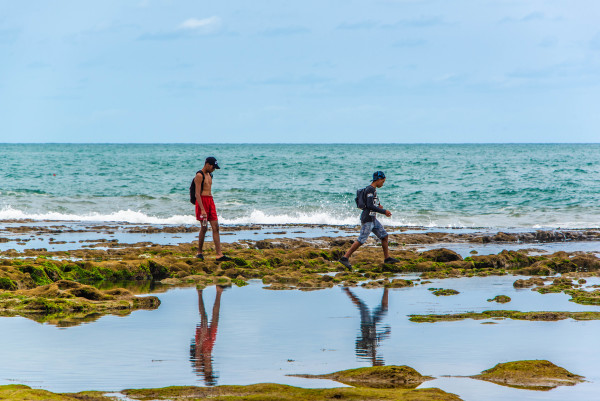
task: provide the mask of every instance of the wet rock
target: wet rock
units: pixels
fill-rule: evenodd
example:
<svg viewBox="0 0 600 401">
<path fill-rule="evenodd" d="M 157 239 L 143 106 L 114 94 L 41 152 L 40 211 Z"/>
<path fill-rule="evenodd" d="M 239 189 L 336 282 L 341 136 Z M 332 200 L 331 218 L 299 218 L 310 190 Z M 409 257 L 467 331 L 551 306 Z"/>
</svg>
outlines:
<svg viewBox="0 0 600 401">
<path fill-rule="evenodd" d="M 393 279 L 392 281 L 385 285 L 386 287 L 391 288 L 402 288 L 414 286 L 414 284 L 411 280 L 397 279 Z"/>
<path fill-rule="evenodd" d="M 348 385 L 355 386 L 375 388 L 414 388 L 426 381 L 433 379 L 432 377 L 424 376 L 411 367 L 389 365 L 391 366 L 378 366 L 353 369 L 322 375 L 294 375 L 294 376 L 306 378 L 318 378 L 334 380 Z"/>
<path fill-rule="evenodd" d="M 435 249 L 421 253 L 421 257 L 433 260 L 435 262 L 447 262 L 458 261 L 464 259 L 460 255 L 453 251 L 445 248 L 438 248 L 440 249 Z"/>
<path fill-rule="evenodd" d="M 560 386 L 572 386 L 584 381 L 583 377 L 572 373 L 546 360 L 524 360 L 497 364 L 492 368 L 484 371 L 477 375 L 471 377 L 478 379 L 492 382 L 497 384 L 525 389 L 538 390 L 548 390 Z"/>
<path fill-rule="evenodd" d="M 507 303 L 511 301 L 511 298 L 505 295 L 497 295 L 496 297 L 487 300 L 488 302 Z"/>
<path fill-rule="evenodd" d="M 518 288 L 526 288 L 536 286 L 543 286 L 545 282 L 542 278 L 537 277 L 533 277 L 525 280 L 524 279 L 520 279 L 516 280 L 513 284 L 513 287 Z"/>
<path fill-rule="evenodd" d="M 516 235 L 508 234 L 503 232 L 499 232 L 491 238 L 491 241 L 496 242 L 514 242 L 518 241 L 518 237 Z"/>
<path fill-rule="evenodd" d="M 587 272 L 598 271 L 600 270 L 600 259 L 593 255 L 588 254 L 586 255 L 578 255 L 571 257 L 570 261 L 577 266 L 577 271 Z"/>
<path fill-rule="evenodd" d="M 459 291 L 453 289 L 433 288 L 429 288 L 428 290 L 433 292 L 431 293 L 437 296 L 447 296 L 456 295 L 460 293 Z"/>
<path fill-rule="evenodd" d="M 409 320 L 418 323 L 431 323 L 443 321 L 454 321 L 468 319 L 480 320 L 485 319 L 506 319 L 536 321 L 556 321 L 570 318 L 576 320 L 600 320 L 600 312 L 567 312 L 561 311 L 555 312 L 551 311 L 533 312 L 525 312 L 506 310 L 491 310 L 478 313 L 472 312 L 452 314 L 409 315 Z"/>
<path fill-rule="evenodd" d="M 337 399 L 346 400 L 376 401 L 389 400 L 424 401 L 461 401 L 459 397 L 436 388 L 416 389 L 352 387 L 320 389 L 310 389 L 270 383 L 266 383 L 241 386 L 225 386 L 207 387 L 175 386 L 158 389 L 125 390 L 121 392 L 130 399 L 183 401 L 212 399 L 259 400 L 298 401 L 296 400 L 315 401 L 328 401 Z"/>
</svg>

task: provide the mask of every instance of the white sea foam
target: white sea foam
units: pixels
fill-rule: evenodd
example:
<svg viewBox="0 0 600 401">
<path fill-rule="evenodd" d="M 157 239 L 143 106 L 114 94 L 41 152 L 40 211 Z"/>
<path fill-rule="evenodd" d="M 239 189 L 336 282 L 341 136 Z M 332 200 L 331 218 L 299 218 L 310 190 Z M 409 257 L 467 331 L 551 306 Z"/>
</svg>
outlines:
<svg viewBox="0 0 600 401">
<path fill-rule="evenodd" d="M 226 219 L 228 218 L 221 218 L 221 222 L 225 224 L 310 224 L 337 225 L 354 225 L 358 223 L 358 219 L 355 217 L 339 217 L 326 213 L 320 212 L 310 213 L 282 214 L 270 215 L 258 210 L 253 210 L 249 216 L 244 216 L 236 218 Z"/>
<path fill-rule="evenodd" d="M 542 224 L 532 222 L 538 220 L 532 216 L 517 218 L 507 218 L 499 216 L 456 216 L 450 215 L 433 219 L 424 217 L 406 216 L 387 218 L 379 218 L 385 226 L 405 226 L 435 228 L 472 228 L 479 227 L 498 228 L 563 229 L 594 228 L 600 228 L 600 217 L 594 215 L 587 221 L 563 221 L 555 218 Z M 6 206 L 0 210 L 0 221 L 13 220 L 59 221 L 106 222 L 121 222 L 137 224 L 163 224 L 167 225 L 186 224 L 197 224 L 194 214 L 184 215 L 174 215 L 167 217 L 159 217 L 128 209 L 105 214 L 96 212 L 91 212 L 84 214 L 73 214 L 57 212 L 29 213 L 10 206 Z M 351 214 L 347 215 L 321 212 L 269 214 L 259 210 L 253 210 L 247 215 L 236 217 L 228 217 L 227 213 L 219 216 L 219 221 L 223 224 L 241 225 L 250 224 L 260 224 L 281 225 L 290 224 L 349 225 L 353 226 L 359 224 L 358 214 Z"/>
<path fill-rule="evenodd" d="M 44 221 L 75 221 L 98 222 L 123 222 L 139 224 L 194 224 L 196 221 L 194 216 L 176 215 L 170 217 L 164 218 L 147 215 L 139 211 L 126 210 L 122 210 L 108 214 L 104 214 L 93 212 L 83 215 L 54 212 L 38 213 L 27 213 L 9 206 L 0 210 L 0 220 L 27 220 L 25 219 Z"/>
<path fill-rule="evenodd" d="M 45 221 L 74 221 L 97 222 L 123 222 L 139 224 L 196 224 L 195 215 L 176 215 L 169 217 L 158 217 L 145 214 L 139 211 L 123 210 L 107 214 L 93 212 L 81 215 L 56 212 L 36 213 L 29 213 L 9 206 L 0 210 L 0 220 L 28 220 Z M 247 216 L 228 218 L 224 216 L 219 216 L 219 221 L 223 224 L 234 224 L 238 225 L 251 224 L 271 224 L 275 225 L 292 224 L 352 225 L 359 224 L 358 216 L 335 216 L 324 212 L 285 214 L 277 214 L 271 215 L 259 210 L 254 210 Z M 397 221 L 386 219 L 385 225 L 407 225 L 406 222 Z"/>
</svg>

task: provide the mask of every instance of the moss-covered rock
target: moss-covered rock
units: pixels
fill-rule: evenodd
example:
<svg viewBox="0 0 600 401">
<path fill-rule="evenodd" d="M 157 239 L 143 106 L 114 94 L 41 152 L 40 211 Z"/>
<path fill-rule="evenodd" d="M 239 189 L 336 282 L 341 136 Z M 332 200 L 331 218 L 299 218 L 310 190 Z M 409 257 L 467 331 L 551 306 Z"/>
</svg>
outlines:
<svg viewBox="0 0 600 401">
<path fill-rule="evenodd" d="M 277 384 L 266 383 L 243 386 L 191 387 L 169 387 L 157 389 L 125 390 L 121 392 L 131 399 L 140 400 L 171 400 L 176 401 L 201 400 L 206 399 L 218 401 L 250 400 L 307 401 L 328 401 L 334 399 L 340 399 L 354 401 L 375 401 L 392 400 L 415 401 L 461 401 L 459 397 L 436 388 L 418 389 L 411 389 L 391 388 L 387 389 L 379 388 L 354 387 L 322 389 L 309 389 Z"/>
<path fill-rule="evenodd" d="M 23 401 L 114 401 L 113 397 L 104 396 L 103 393 L 90 391 L 73 394 L 67 393 L 63 394 L 50 392 L 45 390 L 37 389 L 33 389 L 27 386 L 15 384 L 16 385 L 8 385 L 0 386 L 0 400 Z"/>
<path fill-rule="evenodd" d="M 537 321 L 556 321 L 570 318 L 576 320 L 600 320 L 600 312 L 583 312 L 545 311 L 525 312 L 506 310 L 489 310 L 481 312 L 470 312 L 454 314 L 439 314 L 417 315 L 409 315 L 410 321 L 421 323 L 431 323 L 445 321 L 454 321 L 468 319 L 480 320 L 485 319 L 507 319 Z"/>
<path fill-rule="evenodd" d="M 429 288 L 428 290 L 432 292 L 432 294 L 436 295 L 437 296 L 447 296 L 456 295 L 460 293 L 459 291 L 453 289 L 435 288 Z"/>
<path fill-rule="evenodd" d="M 307 378 L 318 378 L 334 380 L 352 386 L 378 388 L 415 388 L 422 383 L 434 378 L 422 375 L 413 368 L 406 366 L 397 366 L 392 365 L 388 366 L 379 366 L 360 368 L 341 371 L 329 374 L 319 375 L 295 375 L 295 376 Z"/>
<path fill-rule="evenodd" d="M 533 278 L 525 279 L 520 279 L 516 280 L 513 284 L 513 287 L 518 288 L 526 288 L 534 286 L 543 286 L 545 282 L 542 278 L 536 277 L 531 277 Z"/>
<path fill-rule="evenodd" d="M 487 300 L 488 302 L 507 303 L 511 301 L 511 298 L 505 295 L 497 295 L 496 297 Z"/>
<path fill-rule="evenodd" d="M 548 390 L 560 386 L 571 386 L 584 381 L 582 376 L 576 375 L 546 360 L 524 360 L 497 364 L 492 368 L 484 371 L 480 374 L 471 377 L 478 379 L 493 382 L 502 385 L 526 389 L 543 390 Z"/>
<path fill-rule="evenodd" d="M 126 289 L 120 289 L 100 290 L 94 287 L 67 280 L 61 280 L 55 283 L 27 290 L 20 290 L 13 292 L 5 292 L 0 295 L 0 316 L 23 316 L 39 322 L 49 323 L 64 327 L 95 320 L 105 314 L 125 315 L 136 309 L 156 309 L 161 304 L 156 296 L 138 297 Z"/>
<path fill-rule="evenodd" d="M 444 248 L 438 248 L 440 249 L 435 249 L 427 251 L 421 253 L 421 257 L 426 258 L 424 259 L 429 259 L 435 262 L 443 262 L 462 261 L 463 259 L 459 254 L 451 250 Z"/>
</svg>

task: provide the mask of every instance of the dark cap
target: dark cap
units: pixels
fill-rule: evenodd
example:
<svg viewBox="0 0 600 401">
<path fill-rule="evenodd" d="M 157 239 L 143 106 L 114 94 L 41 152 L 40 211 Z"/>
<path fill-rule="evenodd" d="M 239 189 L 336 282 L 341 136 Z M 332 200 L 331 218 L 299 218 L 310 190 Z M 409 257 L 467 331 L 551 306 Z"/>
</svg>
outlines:
<svg viewBox="0 0 600 401">
<path fill-rule="evenodd" d="M 371 181 L 375 181 L 381 179 L 385 179 L 386 177 L 384 173 L 385 172 L 380 171 L 376 171 L 373 175 L 373 180 Z"/>
<path fill-rule="evenodd" d="M 212 156 L 206 158 L 205 163 L 212 165 L 217 169 L 220 169 L 220 167 L 218 166 L 216 158 Z"/>
</svg>

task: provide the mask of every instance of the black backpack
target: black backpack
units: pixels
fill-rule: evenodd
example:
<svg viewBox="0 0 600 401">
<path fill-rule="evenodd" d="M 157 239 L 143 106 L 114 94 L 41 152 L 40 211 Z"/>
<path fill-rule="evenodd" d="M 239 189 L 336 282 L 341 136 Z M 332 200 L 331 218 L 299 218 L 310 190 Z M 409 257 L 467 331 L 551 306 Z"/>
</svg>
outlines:
<svg viewBox="0 0 600 401">
<path fill-rule="evenodd" d="M 367 187 L 365 187 L 357 190 L 355 200 L 357 207 L 364 210 L 366 207 L 366 191 Z"/>
<path fill-rule="evenodd" d="M 190 202 L 195 205 L 196 201 L 195 191 L 196 189 L 195 180 L 195 176 L 192 180 L 189 191 L 190 191 Z M 205 175 L 203 171 L 199 170 L 196 174 L 201 173 L 203 177 L 202 183 L 201 186 L 201 191 L 200 191 L 202 194 L 204 183 L 204 179 Z M 211 176 L 212 177 L 212 173 L 209 173 Z"/>
</svg>

